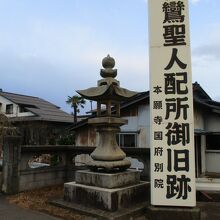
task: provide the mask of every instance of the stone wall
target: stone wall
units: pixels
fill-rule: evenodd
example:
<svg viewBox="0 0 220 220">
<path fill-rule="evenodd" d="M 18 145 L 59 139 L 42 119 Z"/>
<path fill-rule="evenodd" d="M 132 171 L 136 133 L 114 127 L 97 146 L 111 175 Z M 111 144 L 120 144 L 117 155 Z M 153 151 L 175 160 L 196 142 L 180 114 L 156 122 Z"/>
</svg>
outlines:
<svg viewBox="0 0 220 220">
<path fill-rule="evenodd" d="M 3 178 L 2 191 L 8 194 L 13 194 L 18 192 L 23 191 L 54 185 L 72 181 L 75 179 L 75 171 L 81 169 L 86 169 L 86 166 L 78 166 L 75 160 L 77 155 L 82 155 L 91 154 L 95 147 L 58 146 L 24 146 L 20 145 L 20 137 L 6 137 L 4 141 L 3 174 Z M 144 168 L 141 174 L 142 180 L 149 180 L 149 170 L 150 172 L 149 163 L 149 149 L 135 148 L 122 148 L 126 153 L 128 157 L 135 158 L 140 162 L 144 163 Z M 51 160 L 53 162 L 49 164 L 41 161 L 41 163 L 35 162 L 37 157 L 41 155 L 47 155 L 52 156 L 57 159 L 58 162 Z"/>
</svg>

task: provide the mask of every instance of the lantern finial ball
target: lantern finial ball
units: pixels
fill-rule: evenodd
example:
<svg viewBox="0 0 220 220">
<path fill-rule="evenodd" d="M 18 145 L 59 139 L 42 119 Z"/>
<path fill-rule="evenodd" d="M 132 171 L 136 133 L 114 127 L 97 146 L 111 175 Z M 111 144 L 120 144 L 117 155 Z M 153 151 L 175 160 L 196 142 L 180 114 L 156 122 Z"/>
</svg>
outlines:
<svg viewBox="0 0 220 220">
<path fill-rule="evenodd" d="M 114 58 L 113 58 L 109 55 L 106 56 L 108 57 L 103 58 L 102 63 L 102 65 L 105 69 L 110 68 L 110 69 L 114 68 L 115 64 L 115 62 Z"/>
</svg>

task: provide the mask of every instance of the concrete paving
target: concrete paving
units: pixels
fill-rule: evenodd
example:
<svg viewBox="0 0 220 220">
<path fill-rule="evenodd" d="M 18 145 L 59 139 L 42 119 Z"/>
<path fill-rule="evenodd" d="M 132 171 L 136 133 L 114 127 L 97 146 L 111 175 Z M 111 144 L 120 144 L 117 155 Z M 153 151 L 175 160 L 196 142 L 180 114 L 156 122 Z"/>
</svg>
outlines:
<svg viewBox="0 0 220 220">
<path fill-rule="evenodd" d="M 5 197 L 5 196 L 0 194 L 0 219 L 3 220 L 63 220 L 59 218 L 58 218 L 42 213 L 26 209 L 23 209 L 13 204 L 9 204 Z"/>
</svg>

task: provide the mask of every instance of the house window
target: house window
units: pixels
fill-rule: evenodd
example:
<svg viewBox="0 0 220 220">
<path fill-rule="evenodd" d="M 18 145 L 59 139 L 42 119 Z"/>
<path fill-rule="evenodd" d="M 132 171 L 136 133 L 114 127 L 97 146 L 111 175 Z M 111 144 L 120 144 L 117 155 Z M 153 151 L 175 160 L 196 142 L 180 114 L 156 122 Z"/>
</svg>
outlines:
<svg viewBox="0 0 220 220">
<path fill-rule="evenodd" d="M 13 114 L 13 104 L 7 104 L 6 107 L 6 114 Z"/>
<path fill-rule="evenodd" d="M 23 106 L 19 106 L 19 111 L 20 113 L 27 112 L 28 112 L 26 108 Z"/>
<path fill-rule="evenodd" d="M 212 135 L 207 135 L 206 138 L 206 149 L 209 150 L 220 150 L 220 134 L 214 134 Z"/>
<path fill-rule="evenodd" d="M 137 147 L 137 133 L 118 133 L 116 137 L 118 145 L 121 147 Z"/>
</svg>

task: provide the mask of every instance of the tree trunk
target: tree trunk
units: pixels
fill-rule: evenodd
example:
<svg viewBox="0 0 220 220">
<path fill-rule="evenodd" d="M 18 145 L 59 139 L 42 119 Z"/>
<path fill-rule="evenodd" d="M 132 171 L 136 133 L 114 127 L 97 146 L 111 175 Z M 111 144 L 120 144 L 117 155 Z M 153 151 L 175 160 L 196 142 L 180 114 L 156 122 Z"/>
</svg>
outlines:
<svg viewBox="0 0 220 220">
<path fill-rule="evenodd" d="M 78 122 L 77 121 L 77 106 L 74 106 L 74 123 Z"/>
</svg>

